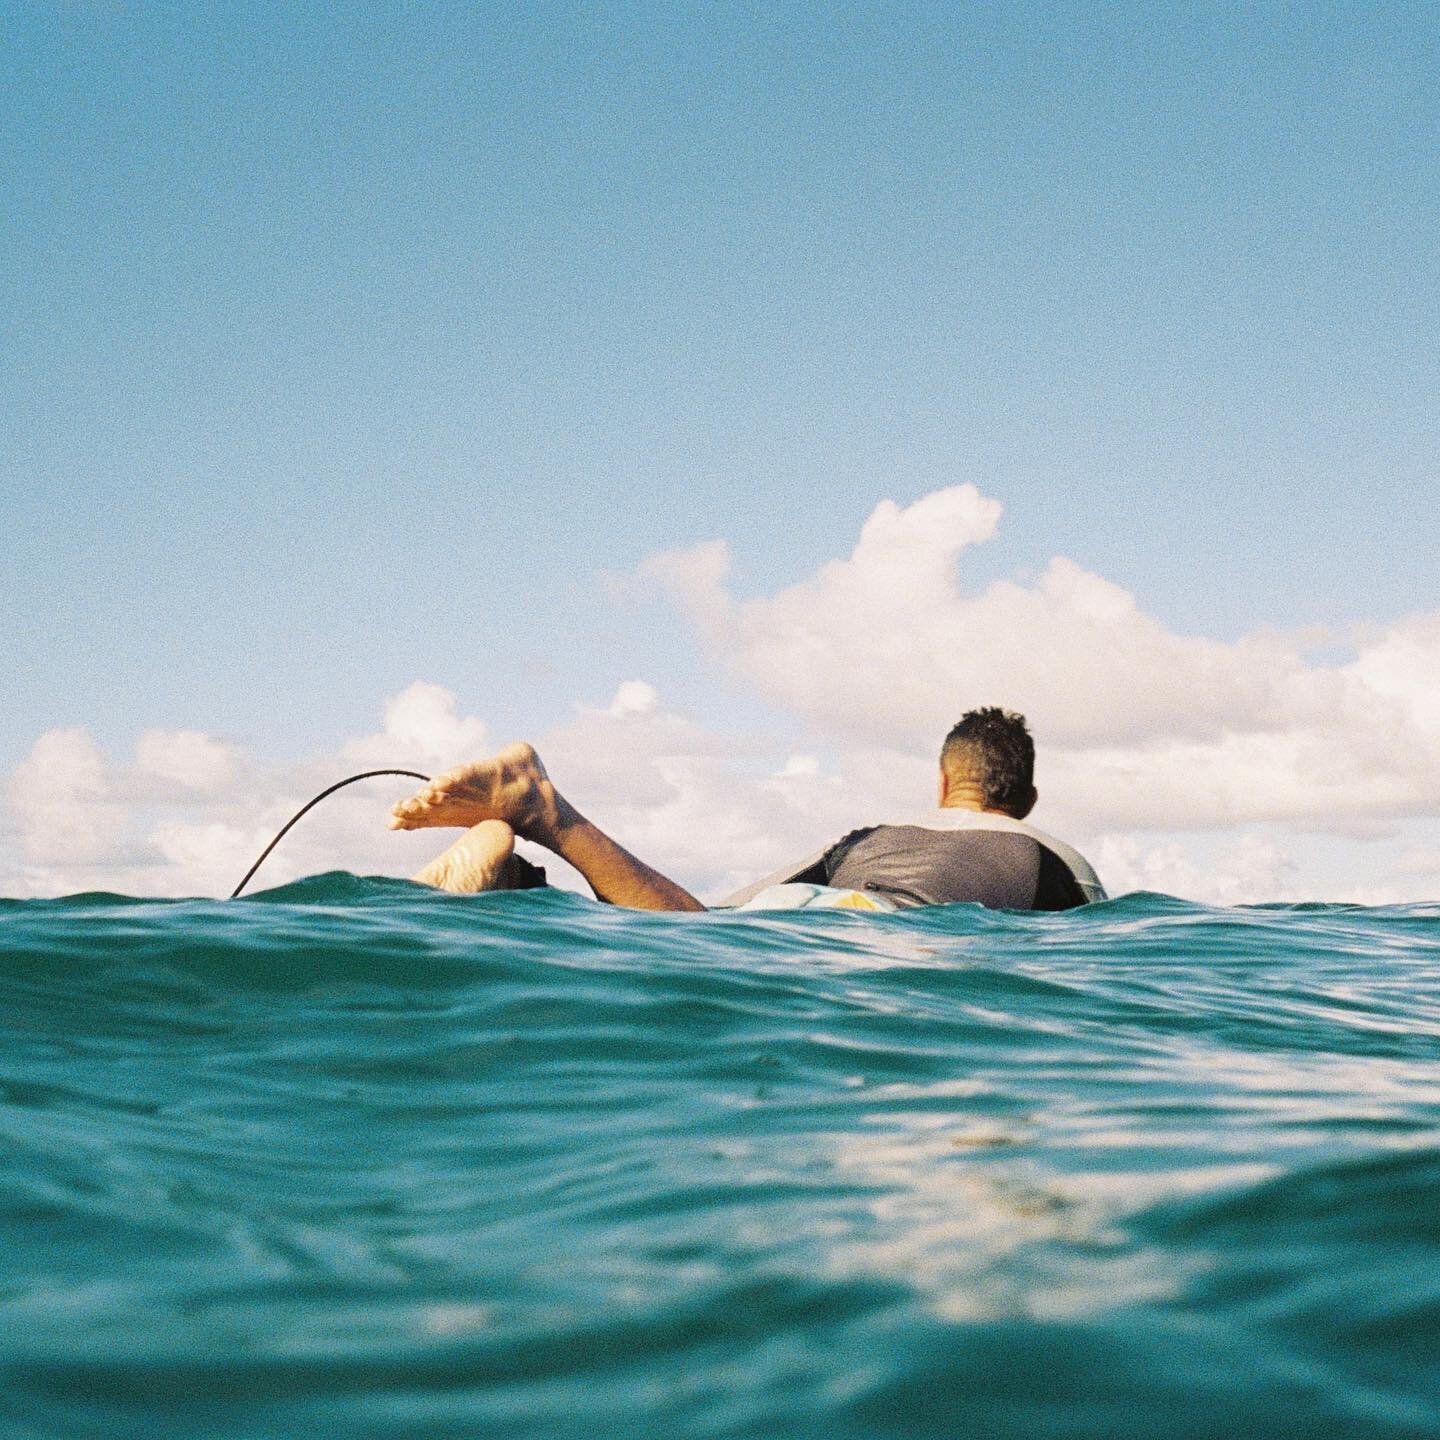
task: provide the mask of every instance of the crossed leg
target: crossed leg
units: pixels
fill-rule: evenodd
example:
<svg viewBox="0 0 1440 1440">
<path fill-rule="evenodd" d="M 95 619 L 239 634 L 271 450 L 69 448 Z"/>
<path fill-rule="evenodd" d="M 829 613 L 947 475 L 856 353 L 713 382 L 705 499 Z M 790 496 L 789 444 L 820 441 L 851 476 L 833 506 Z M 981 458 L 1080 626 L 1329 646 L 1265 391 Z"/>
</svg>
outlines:
<svg viewBox="0 0 1440 1440">
<path fill-rule="evenodd" d="M 509 825 L 500 820 L 486 820 L 470 828 L 453 844 L 413 876 L 416 882 L 458 894 L 470 894 L 511 887 L 506 883 L 508 863 L 513 855 L 515 836 Z"/>
<path fill-rule="evenodd" d="M 492 758 L 464 765 L 435 778 L 412 797 L 393 806 L 390 829 L 466 826 L 468 834 L 414 877 L 417 881 L 468 894 L 481 889 L 514 888 L 515 867 L 528 864 L 512 854 L 516 834 L 547 848 L 578 869 L 601 900 L 631 908 L 689 911 L 705 909 L 696 898 L 625 850 L 586 819 L 555 788 L 532 746 L 522 744 L 509 747 Z"/>
</svg>

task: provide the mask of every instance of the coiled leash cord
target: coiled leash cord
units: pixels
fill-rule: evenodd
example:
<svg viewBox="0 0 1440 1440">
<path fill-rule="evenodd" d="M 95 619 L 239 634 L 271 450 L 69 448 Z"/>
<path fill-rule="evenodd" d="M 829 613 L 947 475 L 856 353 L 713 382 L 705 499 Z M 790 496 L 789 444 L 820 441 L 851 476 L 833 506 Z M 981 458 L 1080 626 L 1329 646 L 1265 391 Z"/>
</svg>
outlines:
<svg viewBox="0 0 1440 1440">
<path fill-rule="evenodd" d="M 353 775 L 330 786 L 315 796 L 291 817 L 265 848 L 234 890 L 229 898 L 233 899 L 238 897 L 266 859 L 291 828 L 311 809 L 321 801 L 342 788 L 354 783 L 371 778 L 387 776 L 402 776 L 428 782 L 431 777 L 420 773 L 401 769 L 377 769 Z"/>
</svg>

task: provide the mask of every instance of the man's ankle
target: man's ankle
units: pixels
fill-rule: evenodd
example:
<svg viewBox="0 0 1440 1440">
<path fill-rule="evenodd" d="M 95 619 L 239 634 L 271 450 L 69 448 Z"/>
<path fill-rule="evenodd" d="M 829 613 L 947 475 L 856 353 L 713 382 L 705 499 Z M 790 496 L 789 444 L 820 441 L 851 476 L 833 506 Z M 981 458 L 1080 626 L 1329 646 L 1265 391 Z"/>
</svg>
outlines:
<svg viewBox="0 0 1440 1440">
<path fill-rule="evenodd" d="M 553 849 L 565 831 L 573 826 L 581 817 L 555 788 L 547 776 L 535 782 L 533 800 L 527 816 L 524 832 L 527 838 Z"/>
</svg>

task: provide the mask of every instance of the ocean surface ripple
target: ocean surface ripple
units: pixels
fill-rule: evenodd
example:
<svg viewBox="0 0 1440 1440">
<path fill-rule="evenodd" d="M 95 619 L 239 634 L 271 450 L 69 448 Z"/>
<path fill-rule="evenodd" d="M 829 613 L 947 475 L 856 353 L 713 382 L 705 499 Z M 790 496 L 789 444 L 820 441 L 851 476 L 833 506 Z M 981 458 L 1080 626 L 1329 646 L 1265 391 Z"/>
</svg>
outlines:
<svg viewBox="0 0 1440 1440">
<path fill-rule="evenodd" d="M 106 895 L 0 903 L 0 1428 L 11 1437 L 865 1437 L 1440 1436 L 1440 906 L 1211 909 L 1145 894 L 1063 915 L 1007 915 L 961 906 L 891 916 L 838 912 L 656 916 L 613 910 L 554 891 L 455 899 L 399 882 L 330 874 L 231 903 L 141 901 Z"/>
</svg>

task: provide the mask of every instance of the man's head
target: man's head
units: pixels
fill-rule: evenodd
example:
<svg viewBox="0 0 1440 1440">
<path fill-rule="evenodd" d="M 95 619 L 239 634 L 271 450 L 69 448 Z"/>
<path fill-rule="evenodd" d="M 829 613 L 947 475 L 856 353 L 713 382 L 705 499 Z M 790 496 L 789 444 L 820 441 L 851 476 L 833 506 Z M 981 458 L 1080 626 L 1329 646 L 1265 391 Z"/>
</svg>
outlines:
<svg viewBox="0 0 1440 1440">
<path fill-rule="evenodd" d="M 1034 746 L 1023 715 L 996 707 L 987 707 L 967 712 L 947 735 L 940 756 L 940 805 L 950 807 L 998 811 L 1022 820 L 1030 812 L 1038 796 L 1033 784 Z"/>
</svg>

